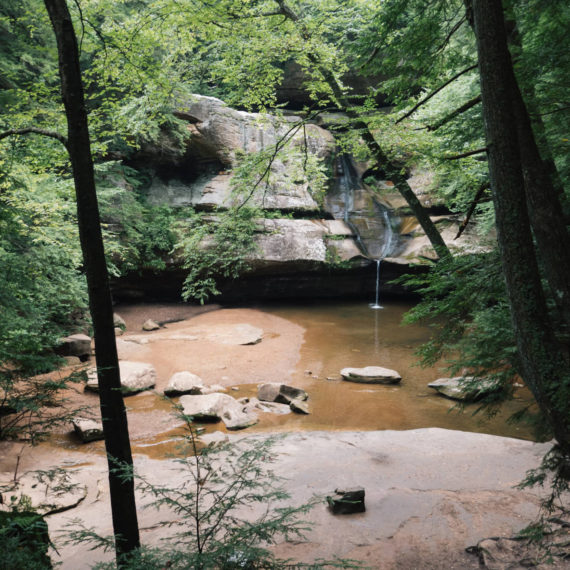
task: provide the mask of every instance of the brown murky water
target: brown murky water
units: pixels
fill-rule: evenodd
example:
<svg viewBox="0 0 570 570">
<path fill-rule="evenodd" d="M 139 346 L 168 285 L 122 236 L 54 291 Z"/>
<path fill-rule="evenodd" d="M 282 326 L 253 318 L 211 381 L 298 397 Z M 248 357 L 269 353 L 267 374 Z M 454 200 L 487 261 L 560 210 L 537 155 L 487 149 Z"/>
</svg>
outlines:
<svg viewBox="0 0 570 570">
<path fill-rule="evenodd" d="M 530 430 L 523 426 L 507 424 L 507 418 L 530 398 L 526 390 L 520 390 L 516 400 L 504 407 L 501 413 L 491 420 L 484 421 L 480 414 L 472 415 L 478 405 L 470 404 L 462 414 L 454 410 L 455 402 L 438 395 L 426 384 L 447 374 L 440 368 L 423 369 L 417 365 L 416 349 L 430 338 L 430 327 L 421 325 L 401 325 L 403 314 L 412 307 L 409 303 L 391 301 L 383 303 L 384 309 L 374 310 L 364 303 L 317 304 L 302 306 L 263 307 L 264 311 L 270 312 L 299 324 L 306 329 L 298 365 L 294 374 L 294 384 L 306 389 L 309 395 L 313 413 L 309 416 L 273 416 L 260 422 L 258 430 L 282 429 L 287 430 L 400 430 L 430 427 L 437 427 L 528 439 L 533 439 Z M 361 367 L 375 365 L 397 370 L 403 378 L 399 385 L 365 385 L 341 381 L 339 371 L 345 367 Z"/>
<path fill-rule="evenodd" d="M 249 322 L 265 330 L 263 340 L 258 345 L 237 347 L 184 345 L 171 342 L 157 342 L 147 346 L 135 359 L 151 362 L 156 366 L 159 378 L 156 391 L 160 393 L 172 373 L 186 369 L 199 374 L 207 384 L 221 382 L 238 390 L 227 392 L 236 398 L 256 395 L 257 383 L 267 381 L 283 381 L 302 388 L 309 393 L 311 415 L 259 413 L 259 424 L 248 429 L 247 433 L 325 430 L 401 430 L 430 427 L 477 432 L 532 440 L 531 431 L 524 426 L 507 424 L 508 417 L 529 399 L 528 391 L 520 389 L 515 400 L 504 407 L 500 414 L 490 420 L 473 413 L 478 407 L 470 404 L 462 414 L 455 410 L 455 402 L 438 395 L 426 384 L 446 374 L 439 368 L 422 369 L 416 365 L 415 349 L 430 338 L 430 328 L 422 325 L 401 325 L 403 315 L 412 304 L 392 301 L 383 303 L 384 309 L 374 310 L 362 302 L 291 305 L 265 305 L 254 310 L 248 309 L 214 311 L 197 317 L 183 305 L 140 305 L 122 309 L 130 329 L 140 331 L 140 324 L 149 317 L 186 318 L 191 320 L 167 326 L 172 331 L 196 322 L 202 326 L 214 323 Z M 174 453 L 185 432 L 180 420 L 172 416 L 172 404 L 153 391 L 126 398 L 133 451 L 157 458 Z M 362 367 L 376 365 L 397 370 L 403 378 L 399 385 L 367 385 L 341 381 L 340 370 L 346 367 Z M 64 433 L 52 437 L 51 445 L 103 454 L 103 441 L 81 444 L 73 434 Z M 203 424 L 206 432 L 225 431 L 223 422 Z M 85 394 L 94 407 L 98 399 L 92 394 Z"/>
</svg>

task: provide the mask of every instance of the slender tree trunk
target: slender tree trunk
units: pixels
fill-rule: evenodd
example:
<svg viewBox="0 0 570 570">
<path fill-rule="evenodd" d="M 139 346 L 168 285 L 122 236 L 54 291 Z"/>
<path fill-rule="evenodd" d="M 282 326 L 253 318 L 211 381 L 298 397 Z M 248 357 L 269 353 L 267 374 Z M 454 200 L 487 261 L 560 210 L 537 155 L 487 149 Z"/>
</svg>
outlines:
<svg viewBox="0 0 570 570">
<path fill-rule="evenodd" d="M 529 221 L 519 141 L 515 130 L 516 112 L 513 108 L 514 76 L 507 45 L 502 6 L 500 0 L 472 0 L 472 11 L 478 52 L 483 111 L 488 149 L 490 178 L 495 208 L 498 238 L 522 375 L 551 426 L 557 440 L 567 459 L 570 460 L 570 417 L 568 413 L 568 399 L 570 392 L 570 374 L 567 360 L 563 355 L 548 317 L 546 303 L 541 285 Z"/>
<path fill-rule="evenodd" d="M 90 310 L 93 323 L 99 383 L 100 403 L 108 462 L 112 514 L 118 565 L 125 555 L 140 546 L 134 491 L 134 478 L 118 472 L 118 468 L 132 470 L 132 461 L 126 413 L 121 391 L 120 377 L 113 322 L 113 310 L 101 231 L 87 119 L 76 38 L 71 17 L 65 0 L 44 0 L 57 40 L 62 95 L 68 124 L 68 138 L 67 143 L 75 184 L 79 232 L 88 287 Z"/>
</svg>

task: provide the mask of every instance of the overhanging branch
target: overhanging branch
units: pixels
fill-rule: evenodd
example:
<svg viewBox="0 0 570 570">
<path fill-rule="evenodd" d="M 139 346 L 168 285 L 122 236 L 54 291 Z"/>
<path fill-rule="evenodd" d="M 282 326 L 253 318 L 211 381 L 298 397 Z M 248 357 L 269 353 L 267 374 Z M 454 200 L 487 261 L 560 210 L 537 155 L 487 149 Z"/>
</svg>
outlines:
<svg viewBox="0 0 570 570">
<path fill-rule="evenodd" d="M 471 151 L 468 151 L 464 153 L 443 157 L 445 161 L 446 160 L 456 160 L 474 155 L 484 153 L 488 151 L 487 147 L 483 147 L 483 148 L 476 149 Z"/>
<path fill-rule="evenodd" d="M 60 142 L 67 148 L 68 142 L 67 138 L 63 135 L 55 131 L 34 127 L 24 127 L 26 128 L 15 129 L 11 129 L 0 133 L 0 140 L 7 138 L 11 136 L 32 134 L 36 134 L 58 140 Z"/>
<path fill-rule="evenodd" d="M 467 102 L 432 125 L 426 127 L 428 131 L 434 131 L 438 129 L 481 102 L 481 95 L 478 95 Z"/>
<path fill-rule="evenodd" d="M 397 120 L 396 123 L 397 124 L 413 114 L 418 108 L 424 104 L 439 92 L 454 81 L 463 75 L 477 68 L 478 64 L 473 65 L 464 69 L 451 78 L 420 101 L 409 111 Z"/>
</svg>

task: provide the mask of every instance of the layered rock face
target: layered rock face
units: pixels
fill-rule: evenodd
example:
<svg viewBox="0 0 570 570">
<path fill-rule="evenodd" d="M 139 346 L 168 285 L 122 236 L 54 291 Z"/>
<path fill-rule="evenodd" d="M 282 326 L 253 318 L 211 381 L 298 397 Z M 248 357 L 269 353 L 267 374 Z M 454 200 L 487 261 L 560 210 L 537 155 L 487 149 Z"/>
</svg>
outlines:
<svg viewBox="0 0 570 570">
<path fill-rule="evenodd" d="M 376 260 L 383 259 L 383 284 L 405 272 L 410 264 L 437 257 L 416 220 L 407 214 L 406 205 L 388 180 L 372 189 L 362 182 L 365 166 L 356 164 L 346 155 L 335 156 L 335 141 L 330 131 L 315 124 L 304 124 L 298 116 L 278 117 L 234 110 L 218 99 L 196 95 L 175 114 L 186 122 L 190 136 L 183 153 L 160 152 L 154 147 L 143 149 L 138 162 L 153 166 L 154 173 L 146 190 L 148 202 L 156 205 L 191 206 L 197 211 L 213 211 L 227 208 L 244 200 L 244 195 L 236 196 L 232 183 L 240 157 L 266 155 L 272 158 L 265 181 L 246 193 L 248 204 L 258 206 L 271 217 L 259 220 L 255 238 L 257 249 L 249 260 L 251 268 L 238 282 L 219 283 L 222 299 L 231 301 L 270 298 L 328 297 L 370 295 L 376 284 Z M 173 259 L 164 275 L 150 274 L 118 280 L 115 285 L 115 296 L 178 297 L 185 274 L 179 260 Z M 327 168 L 330 178 L 325 198 L 320 200 L 311 194 L 311 179 L 302 172 L 308 159 Z M 417 172 L 410 180 L 425 206 L 431 205 L 425 190 L 430 181 L 428 176 Z M 459 222 L 449 215 L 435 218 L 445 237 L 453 239 Z M 401 294 L 402 290 L 391 286 L 393 292 Z"/>
</svg>

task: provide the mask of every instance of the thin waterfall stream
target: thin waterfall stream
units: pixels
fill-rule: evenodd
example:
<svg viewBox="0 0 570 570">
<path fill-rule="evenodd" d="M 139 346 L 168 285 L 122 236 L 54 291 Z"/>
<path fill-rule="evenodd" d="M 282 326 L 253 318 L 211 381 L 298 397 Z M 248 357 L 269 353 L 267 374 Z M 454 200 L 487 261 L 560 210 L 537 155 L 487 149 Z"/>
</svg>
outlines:
<svg viewBox="0 0 570 570">
<path fill-rule="evenodd" d="M 376 262 L 377 267 L 376 276 L 375 302 L 372 304 L 370 304 L 370 308 L 375 309 L 384 309 L 382 308 L 384 307 L 379 304 L 379 299 L 380 277 L 380 271 L 381 259 L 377 259 Z"/>
</svg>

